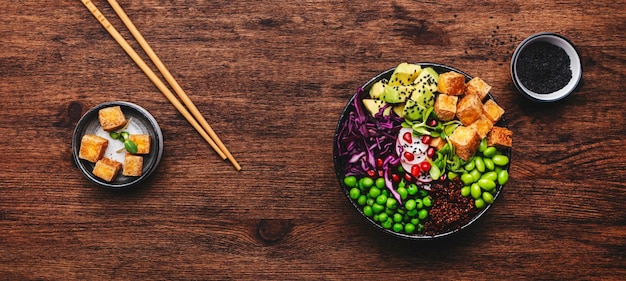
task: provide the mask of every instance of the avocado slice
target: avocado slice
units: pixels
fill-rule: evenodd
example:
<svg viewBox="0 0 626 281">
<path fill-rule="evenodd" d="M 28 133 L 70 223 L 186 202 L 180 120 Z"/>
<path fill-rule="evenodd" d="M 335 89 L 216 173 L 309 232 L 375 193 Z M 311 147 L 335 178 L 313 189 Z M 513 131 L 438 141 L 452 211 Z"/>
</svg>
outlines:
<svg viewBox="0 0 626 281">
<path fill-rule="evenodd" d="M 406 86 L 411 85 L 418 76 L 422 71 L 422 69 L 420 65 L 403 62 L 398 65 L 393 72 L 389 81 L 389 85 L 394 86 L 399 86 L 401 85 Z"/>
</svg>

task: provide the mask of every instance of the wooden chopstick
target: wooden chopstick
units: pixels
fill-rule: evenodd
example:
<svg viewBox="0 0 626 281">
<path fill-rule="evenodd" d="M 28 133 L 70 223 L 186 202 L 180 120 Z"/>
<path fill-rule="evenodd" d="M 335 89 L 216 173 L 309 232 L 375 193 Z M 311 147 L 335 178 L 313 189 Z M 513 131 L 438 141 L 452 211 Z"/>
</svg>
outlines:
<svg viewBox="0 0 626 281">
<path fill-rule="evenodd" d="M 140 45 L 150 58 L 167 81 L 195 118 L 202 126 L 226 156 L 237 169 L 240 170 L 239 165 L 232 155 L 217 135 L 179 84 L 145 39 L 125 12 L 116 0 L 108 0 L 108 2 L 123 22 Z"/>
<path fill-rule="evenodd" d="M 110 34 L 116 41 L 142 70 L 155 85 L 176 108 L 209 144 L 218 154 L 223 159 L 228 158 L 222 150 L 193 117 L 175 96 L 150 68 L 106 18 L 94 4 L 89 0 L 81 0 L 81 1 L 93 15 Z M 233 165 L 237 170 L 241 170 L 240 165 L 231 157 L 229 159 Z"/>
</svg>

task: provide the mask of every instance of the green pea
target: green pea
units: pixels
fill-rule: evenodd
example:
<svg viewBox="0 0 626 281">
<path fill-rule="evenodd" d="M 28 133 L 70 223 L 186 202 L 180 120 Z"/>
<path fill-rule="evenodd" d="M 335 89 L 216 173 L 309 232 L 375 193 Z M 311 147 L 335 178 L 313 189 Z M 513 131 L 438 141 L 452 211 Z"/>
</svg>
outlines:
<svg viewBox="0 0 626 281">
<path fill-rule="evenodd" d="M 399 165 L 397 169 L 398 173 L 400 173 L 400 174 L 405 172 L 404 168 L 402 167 L 404 166 Z"/>
<path fill-rule="evenodd" d="M 375 186 L 380 189 L 383 189 L 385 186 L 385 182 L 384 178 L 377 178 L 375 182 Z"/>
<path fill-rule="evenodd" d="M 410 184 L 407 188 L 407 193 L 410 195 L 414 195 L 418 192 L 418 188 L 416 184 Z"/>
<path fill-rule="evenodd" d="M 427 196 L 422 199 L 424 207 L 428 207 L 432 206 L 432 198 L 429 196 Z"/>
<path fill-rule="evenodd" d="M 454 172 L 450 171 L 447 174 L 447 178 L 451 180 L 456 179 L 454 178 L 458 177 L 458 174 Z"/>
<path fill-rule="evenodd" d="M 488 192 L 484 192 L 482 195 L 482 199 L 483 199 L 485 203 L 489 204 L 493 204 L 494 200 L 494 198 L 492 194 Z"/>
<path fill-rule="evenodd" d="M 374 181 L 370 178 L 369 177 L 365 177 L 361 179 L 361 185 L 362 183 L 363 187 L 368 188 L 372 187 L 374 185 Z"/>
<path fill-rule="evenodd" d="M 491 190 L 495 188 L 496 186 L 495 182 L 493 180 L 485 179 L 480 179 L 477 183 L 480 187 L 486 190 Z"/>
<path fill-rule="evenodd" d="M 428 191 L 427 191 L 423 189 L 422 188 L 419 192 L 419 196 L 423 198 L 424 197 L 428 196 L 429 195 Z"/>
<path fill-rule="evenodd" d="M 411 218 L 410 223 L 414 225 L 418 225 L 419 223 L 419 218 Z"/>
<path fill-rule="evenodd" d="M 478 156 L 476 156 L 475 158 L 474 156 L 475 167 L 478 171 L 482 173 L 485 172 L 485 165 L 482 157 Z"/>
<path fill-rule="evenodd" d="M 488 179 L 494 181 L 496 181 L 498 177 L 498 174 L 494 171 L 489 171 L 491 172 L 484 173 L 481 177 L 481 179 Z"/>
<path fill-rule="evenodd" d="M 472 197 L 472 198 L 477 199 L 481 197 L 482 191 L 480 187 L 477 183 L 473 183 L 470 187 L 470 193 Z"/>
<path fill-rule="evenodd" d="M 388 215 L 391 216 L 394 214 L 395 214 L 396 210 L 391 209 L 387 208 L 386 207 L 384 212 Z"/>
<path fill-rule="evenodd" d="M 508 164 L 509 163 L 509 159 L 507 156 L 503 155 L 496 155 L 492 157 L 492 159 L 495 165 L 502 166 L 504 166 Z"/>
<path fill-rule="evenodd" d="M 487 143 L 486 139 L 482 139 L 479 145 L 479 149 L 478 147 L 479 152 L 483 152 L 484 154 L 484 152 L 487 148 Z"/>
<path fill-rule="evenodd" d="M 404 180 L 400 181 L 398 184 L 398 188 L 405 188 L 406 184 Z"/>
<path fill-rule="evenodd" d="M 418 211 L 418 217 L 420 220 L 424 220 L 428 215 L 428 211 L 425 209 L 420 209 L 422 210 Z"/>
<path fill-rule="evenodd" d="M 386 229 L 390 229 L 391 228 L 393 224 L 393 220 L 391 218 L 387 218 L 387 220 L 381 223 L 382 227 Z"/>
<path fill-rule="evenodd" d="M 423 231 L 424 229 L 424 225 L 422 223 L 418 223 L 420 224 L 417 224 L 416 231 L 419 233 Z"/>
<path fill-rule="evenodd" d="M 385 205 L 387 201 L 388 197 L 386 195 L 382 194 L 381 194 L 376 197 L 376 203 L 381 205 Z"/>
<path fill-rule="evenodd" d="M 404 226 L 400 223 L 397 223 L 393 224 L 393 228 L 392 226 L 393 231 L 398 232 L 402 232 L 404 230 Z"/>
<path fill-rule="evenodd" d="M 371 206 L 375 203 L 375 199 L 373 198 L 368 198 L 366 201 L 366 205 Z"/>
<path fill-rule="evenodd" d="M 491 158 L 496 155 L 497 151 L 497 149 L 495 147 L 491 146 L 489 147 L 488 147 L 482 152 L 485 157 Z"/>
<path fill-rule="evenodd" d="M 507 183 L 509 178 L 508 170 L 502 170 L 498 173 L 497 178 L 497 180 L 500 185 L 503 185 Z"/>
<path fill-rule="evenodd" d="M 418 198 L 419 199 L 414 200 L 416 201 L 416 208 L 418 209 L 422 209 L 423 207 L 423 200 Z"/>
<path fill-rule="evenodd" d="M 361 194 L 359 189 L 355 187 L 354 187 L 350 189 L 349 194 L 350 198 L 354 200 L 358 199 L 359 198 Z"/>
<path fill-rule="evenodd" d="M 495 168 L 495 164 L 494 164 L 492 159 L 488 158 L 484 158 L 483 160 L 485 165 L 486 170 L 493 171 Z"/>
<path fill-rule="evenodd" d="M 400 196 L 402 200 L 405 200 L 407 198 L 408 192 L 406 188 L 404 187 L 398 187 L 396 190 L 396 191 Z"/>
<path fill-rule="evenodd" d="M 365 195 L 360 195 L 357 200 L 357 204 L 361 206 L 365 206 L 367 202 L 367 196 Z"/>
<path fill-rule="evenodd" d="M 370 206 L 365 206 L 363 209 L 363 211 L 364 215 L 368 217 L 372 217 L 373 215 L 373 208 Z"/>
<path fill-rule="evenodd" d="M 415 209 L 407 211 L 406 215 L 407 213 L 407 217 L 408 216 L 412 218 L 417 216 L 418 214 L 418 209 Z"/>
<path fill-rule="evenodd" d="M 474 179 L 472 175 L 468 173 L 464 173 L 461 175 L 461 179 L 462 181 L 465 185 L 469 185 L 474 182 Z"/>
<path fill-rule="evenodd" d="M 348 187 L 355 187 L 356 185 L 356 177 L 354 176 L 348 176 L 344 178 L 343 179 L 343 184 L 344 184 Z"/>
<path fill-rule="evenodd" d="M 473 157 L 465 164 L 464 168 L 466 171 L 470 171 L 474 170 L 475 166 L 475 162 Z"/>
<path fill-rule="evenodd" d="M 371 187 L 369 190 L 368 194 L 370 197 L 371 198 L 376 198 L 381 194 L 381 190 L 376 187 Z"/>
<path fill-rule="evenodd" d="M 404 230 L 407 234 L 411 234 L 414 233 L 415 229 L 415 225 L 411 223 L 408 223 L 404 225 Z"/>
<path fill-rule="evenodd" d="M 393 209 L 393 210 L 402 215 L 406 214 L 406 210 L 404 209 Z"/>
<path fill-rule="evenodd" d="M 379 222 L 380 222 L 380 216 L 379 214 L 375 214 L 372 218 L 374 221 Z"/>
<path fill-rule="evenodd" d="M 416 208 L 416 203 L 414 199 L 411 199 L 407 200 L 404 204 L 404 206 L 408 211 L 413 210 Z"/>
<path fill-rule="evenodd" d="M 485 201 L 481 198 L 474 200 L 474 202 L 476 207 L 480 209 L 484 208 L 486 204 L 485 205 Z"/>
<path fill-rule="evenodd" d="M 403 216 L 401 214 L 397 213 L 396 212 L 393 216 L 393 221 L 397 223 L 402 221 L 403 220 Z"/>
<path fill-rule="evenodd" d="M 468 197 L 470 194 L 471 189 L 470 186 L 463 186 L 465 187 L 461 188 L 461 195 L 464 197 Z"/>
<path fill-rule="evenodd" d="M 375 214 L 381 213 L 385 208 L 383 205 L 376 203 L 375 202 L 372 206 L 372 209 Z"/>
<path fill-rule="evenodd" d="M 378 217 L 378 221 L 379 221 L 383 222 L 387 220 L 388 216 L 389 217 L 387 213 L 383 212 L 377 215 Z"/>
<path fill-rule="evenodd" d="M 390 209 L 396 209 L 397 207 L 397 200 L 393 198 L 389 197 L 388 199 L 387 197 L 386 203 L 386 207 Z"/>
<path fill-rule="evenodd" d="M 482 174 L 481 172 L 476 169 L 475 169 L 471 171 L 470 174 L 472 176 L 473 180 L 472 182 L 477 182 L 480 178 Z"/>
</svg>

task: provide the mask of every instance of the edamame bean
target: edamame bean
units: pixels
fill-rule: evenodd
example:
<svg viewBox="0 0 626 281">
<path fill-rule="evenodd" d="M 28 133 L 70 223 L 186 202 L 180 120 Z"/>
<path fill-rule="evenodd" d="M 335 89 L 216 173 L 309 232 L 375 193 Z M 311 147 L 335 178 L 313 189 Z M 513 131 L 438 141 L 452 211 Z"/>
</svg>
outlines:
<svg viewBox="0 0 626 281">
<path fill-rule="evenodd" d="M 487 143 L 486 139 L 482 139 L 479 145 L 479 149 L 478 147 L 479 152 L 483 152 L 485 151 L 487 147 Z"/>
<path fill-rule="evenodd" d="M 472 176 L 473 180 L 472 182 L 474 183 L 478 181 L 480 178 L 482 174 L 481 172 L 476 169 L 475 169 L 471 171 L 470 174 Z"/>
<path fill-rule="evenodd" d="M 488 192 L 483 192 L 482 197 L 485 203 L 489 204 L 493 204 L 494 200 L 494 198 L 492 194 Z"/>
<path fill-rule="evenodd" d="M 496 185 L 494 181 L 487 179 L 480 179 L 477 183 L 480 187 L 488 191 L 494 189 Z"/>
<path fill-rule="evenodd" d="M 450 171 L 448 171 L 447 176 L 448 179 L 451 180 L 455 179 L 458 175 L 457 173 Z"/>
<path fill-rule="evenodd" d="M 408 212 L 409 211 L 414 210 L 416 207 L 416 203 L 414 199 L 410 199 L 405 202 L 404 206 Z"/>
<path fill-rule="evenodd" d="M 491 180 L 495 182 L 497 180 L 498 176 L 498 174 L 494 171 L 484 173 L 481 177 L 481 179 L 487 179 Z"/>
<path fill-rule="evenodd" d="M 495 165 L 502 166 L 504 166 L 508 164 L 509 163 L 509 159 L 507 156 L 503 155 L 496 155 L 492 157 L 492 159 Z"/>
<path fill-rule="evenodd" d="M 471 188 L 469 187 L 471 186 L 463 186 L 465 187 L 461 188 L 461 195 L 464 197 L 466 197 L 470 195 Z"/>
<path fill-rule="evenodd" d="M 474 157 L 472 157 L 465 165 L 464 167 L 466 171 L 471 171 L 475 168 L 475 164 Z"/>
<path fill-rule="evenodd" d="M 476 156 L 475 158 L 474 156 L 475 168 L 481 173 L 485 172 L 485 165 L 483 161 L 483 158 L 479 156 Z"/>
<path fill-rule="evenodd" d="M 470 187 L 470 193 L 472 197 L 472 198 L 476 199 L 481 198 L 482 191 L 480 187 L 477 183 L 473 183 Z"/>
<path fill-rule="evenodd" d="M 462 181 L 465 185 L 469 185 L 474 182 L 474 179 L 472 175 L 468 173 L 464 173 L 461 175 L 461 179 Z"/>
<path fill-rule="evenodd" d="M 350 189 L 349 194 L 350 198 L 354 200 L 358 199 L 361 194 L 359 189 L 355 187 L 354 187 Z"/>
<path fill-rule="evenodd" d="M 485 166 L 486 170 L 493 171 L 495 169 L 495 165 L 491 159 L 489 158 L 485 158 L 483 159 Z"/>
<path fill-rule="evenodd" d="M 496 155 L 497 151 L 497 149 L 495 147 L 491 146 L 489 147 L 488 147 L 483 151 L 483 155 L 486 157 L 491 158 Z"/>
<path fill-rule="evenodd" d="M 497 180 L 500 185 L 503 185 L 507 183 L 509 178 L 509 175 L 507 170 L 502 170 L 498 173 Z"/>
<path fill-rule="evenodd" d="M 344 178 L 344 184 L 348 187 L 355 187 L 357 182 L 357 180 L 355 176 L 348 176 Z"/>
<path fill-rule="evenodd" d="M 484 208 L 486 204 L 485 205 L 485 201 L 481 198 L 477 199 L 476 198 L 474 202 L 476 207 L 480 209 Z"/>
<path fill-rule="evenodd" d="M 368 188 L 372 187 L 374 185 L 374 181 L 370 178 L 368 177 L 363 177 L 361 180 L 361 185 L 362 183 L 363 187 Z"/>
</svg>

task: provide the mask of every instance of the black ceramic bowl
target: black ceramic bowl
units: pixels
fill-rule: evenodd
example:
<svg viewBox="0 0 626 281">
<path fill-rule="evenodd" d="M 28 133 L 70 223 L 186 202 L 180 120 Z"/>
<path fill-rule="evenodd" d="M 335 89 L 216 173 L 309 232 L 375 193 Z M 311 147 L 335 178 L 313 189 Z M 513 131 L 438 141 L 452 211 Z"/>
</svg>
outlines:
<svg viewBox="0 0 626 281">
<path fill-rule="evenodd" d="M 344 184 L 343 179 L 345 176 L 344 169 L 348 156 L 340 157 L 338 149 L 339 133 L 351 112 L 355 111 L 354 101 L 359 93 L 357 92 L 348 102 L 341 114 L 335 131 L 333 148 L 335 172 L 341 189 L 349 201 L 353 206 L 370 225 L 383 232 L 394 237 L 410 240 L 432 240 L 451 236 L 467 228 L 487 212 L 493 204 L 488 204 L 482 209 L 477 210 L 472 218 L 466 223 L 459 227 L 444 232 L 427 235 L 418 233 L 410 234 L 396 232 L 390 229 L 383 228 L 380 223 L 376 222 L 371 218 L 366 216 L 363 212 L 363 209 L 355 200 L 351 199 L 349 194 L 350 188 Z M 466 82 L 473 78 L 464 72 L 449 66 L 432 63 L 418 63 L 422 68 L 431 67 L 439 74 L 450 71 L 454 71 L 458 73 L 463 74 L 466 78 Z M 373 84 L 383 79 L 389 79 L 395 68 L 391 68 L 377 75 L 371 79 L 362 86 L 364 96 L 367 96 L 369 91 Z M 494 204 L 503 187 L 502 185 L 497 185 L 494 197 Z M 496 125 L 502 127 L 508 127 L 504 115 Z M 512 150 L 508 149 L 505 153 L 510 159 Z M 495 100 L 490 93 L 487 98 Z M 504 168 L 509 169 L 510 163 Z"/>
<path fill-rule="evenodd" d="M 511 75 L 513 83 L 521 94 L 532 101 L 545 103 L 558 101 L 570 95 L 577 87 L 582 78 L 582 66 L 580 56 L 578 51 L 570 40 L 556 33 L 545 32 L 532 35 L 522 41 L 514 51 L 511 62 Z M 524 84 L 521 78 L 520 56 L 533 44 L 542 42 L 551 44 L 560 48 L 565 52 L 570 62 L 571 77 L 564 86 L 557 90 L 552 91 L 548 93 L 542 93 L 531 90 L 532 87 Z M 548 58 L 535 64 L 550 64 L 551 60 Z M 539 69 L 547 67 L 545 66 L 536 66 Z M 549 53 L 544 50 L 542 53 Z M 542 74 L 543 77 L 548 76 Z"/>
<path fill-rule="evenodd" d="M 84 114 L 78 122 L 73 135 L 72 144 L 73 158 L 78 168 L 85 177 L 92 182 L 100 186 L 110 188 L 127 188 L 138 184 L 150 176 L 156 169 L 161 159 L 163 152 L 163 136 L 160 127 L 152 115 L 145 109 L 135 104 L 121 101 L 113 101 L 100 104 L 92 108 Z M 121 141 L 112 139 L 107 132 L 103 130 L 99 122 L 98 115 L 99 110 L 105 108 L 119 105 L 129 123 L 125 130 L 132 134 L 148 134 L 151 138 L 150 154 L 143 155 L 143 167 L 141 176 L 135 177 L 123 176 L 121 172 L 110 182 L 105 181 L 99 178 L 92 173 L 95 164 L 78 157 L 82 137 L 86 134 L 94 134 L 107 139 L 109 143 L 104 156 L 116 160 L 123 163 L 125 151 L 121 150 L 124 147 Z"/>
</svg>

